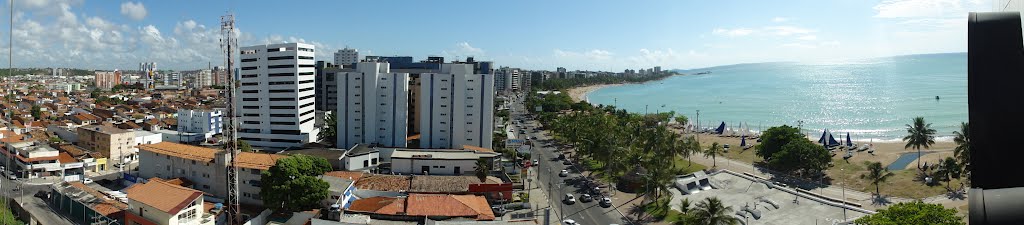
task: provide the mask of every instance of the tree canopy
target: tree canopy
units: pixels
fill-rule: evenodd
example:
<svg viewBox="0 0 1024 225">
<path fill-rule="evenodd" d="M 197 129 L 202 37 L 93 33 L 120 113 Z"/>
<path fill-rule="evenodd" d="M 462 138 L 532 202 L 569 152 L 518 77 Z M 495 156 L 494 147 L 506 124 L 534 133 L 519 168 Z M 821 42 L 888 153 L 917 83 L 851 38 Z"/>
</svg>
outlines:
<svg viewBox="0 0 1024 225">
<path fill-rule="evenodd" d="M 784 145 L 780 151 L 774 153 L 768 163 L 773 168 L 783 172 L 807 174 L 818 172 L 828 168 L 828 164 L 831 160 L 831 156 L 829 152 L 821 146 L 814 143 L 809 140 L 803 138 L 799 138 L 791 141 Z"/>
<path fill-rule="evenodd" d="M 261 174 L 262 179 L 260 195 L 266 207 L 272 208 L 280 212 L 293 212 L 311 209 L 319 207 L 319 202 L 328 197 L 329 184 L 318 177 L 332 169 L 326 159 L 304 155 L 295 155 L 279 159 L 272 167 Z"/>
<path fill-rule="evenodd" d="M 876 214 L 864 216 L 854 221 L 855 224 L 870 225 L 883 225 L 914 224 L 949 225 L 960 225 L 965 224 L 962 217 L 956 215 L 956 210 L 952 209 L 947 209 L 938 204 L 930 204 L 917 201 L 918 202 L 898 203 L 887 208 L 878 210 Z"/>
</svg>

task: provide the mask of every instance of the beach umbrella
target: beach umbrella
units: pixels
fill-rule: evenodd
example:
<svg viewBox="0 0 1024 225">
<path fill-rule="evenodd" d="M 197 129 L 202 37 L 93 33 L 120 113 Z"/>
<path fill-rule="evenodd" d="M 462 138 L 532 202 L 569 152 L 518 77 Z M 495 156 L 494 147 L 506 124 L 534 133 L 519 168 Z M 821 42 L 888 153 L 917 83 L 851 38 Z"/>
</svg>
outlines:
<svg viewBox="0 0 1024 225">
<path fill-rule="evenodd" d="M 853 144 L 850 138 L 849 132 L 847 132 L 846 137 L 846 144 L 848 147 L 852 147 L 853 145 Z"/>
<path fill-rule="evenodd" d="M 740 146 L 743 147 L 747 146 L 746 145 L 745 140 L 745 136 L 742 136 L 741 138 L 741 142 Z"/>
</svg>

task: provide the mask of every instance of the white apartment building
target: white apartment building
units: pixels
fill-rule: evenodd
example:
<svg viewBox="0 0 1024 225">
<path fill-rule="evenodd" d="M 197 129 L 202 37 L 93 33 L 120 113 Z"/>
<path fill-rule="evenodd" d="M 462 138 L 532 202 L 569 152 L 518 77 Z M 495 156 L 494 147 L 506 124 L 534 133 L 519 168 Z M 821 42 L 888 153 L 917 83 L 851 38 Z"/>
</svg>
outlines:
<svg viewBox="0 0 1024 225">
<path fill-rule="evenodd" d="M 208 69 L 203 69 L 205 70 L 199 70 L 196 75 L 196 82 L 195 87 L 199 88 L 212 86 L 214 83 L 213 75 L 213 71 Z"/>
<path fill-rule="evenodd" d="M 492 148 L 493 126 L 494 76 L 487 74 L 473 74 L 473 64 L 443 64 L 439 73 L 421 73 L 420 78 L 420 91 L 417 103 L 420 110 L 420 148 L 461 148 L 465 145 L 481 147 L 488 149 Z"/>
<path fill-rule="evenodd" d="M 506 81 L 506 87 L 511 91 L 516 92 L 521 90 L 521 81 L 522 77 L 520 73 L 520 69 L 513 68 L 508 70 L 510 75 Z"/>
<path fill-rule="evenodd" d="M 314 45 L 300 43 L 285 43 L 250 46 L 241 48 L 240 55 L 240 80 L 241 86 L 238 91 L 240 119 L 238 133 L 239 139 L 247 141 L 251 146 L 267 150 L 276 150 L 301 146 L 302 144 L 316 141 L 319 128 L 314 126 L 315 110 L 315 74 Z"/>
<path fill-rule="evenodd" d="M 179 109 L 177 113 L 177 131 L 184 133 L 195 133 L 204 134 L 206 139 L 212 138 L 215 135 L 223 133 L 223 109 Z"/>
<path fill-rule="evenodd" d="M 356 72 L 337 73 L 337 92 L 338 96 L 337 105 L 337 139 L 335 143 L 341 148 L 348 148 L 360 143 L 367 144 L 376 144 L 392 147 L 405 147 L 408 126 L 409 73 L 390 73 L 389 63 L 373 62 L 362 62 L 357 64 Z"/>
<path fill-rule="evenodd" d="M 359 59 L 358 49 L 351 49 L 346 47 L 346 48 L 338 50 L 334 55 L 334 64 L 340 67 L 344 67 L 344 65 L 350 65 L 359 62 L 358 57 Z"/>
<path fill-rule="evenodd" d="M 506 82 L 510 80 L 510 78 L 511 74 L 503 68 L 498 70 L 495 75 L 495 90 L 500 93 L 502 93 L 508 91 L 509 86 Z"/>
</svg>

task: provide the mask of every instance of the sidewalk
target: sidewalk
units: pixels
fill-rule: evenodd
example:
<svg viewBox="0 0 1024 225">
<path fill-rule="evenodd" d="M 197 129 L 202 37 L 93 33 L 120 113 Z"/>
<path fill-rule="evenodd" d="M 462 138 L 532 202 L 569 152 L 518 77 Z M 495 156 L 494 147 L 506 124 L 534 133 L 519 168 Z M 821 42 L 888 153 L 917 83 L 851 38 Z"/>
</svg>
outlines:
<svg viewBox="0 0 1024 225">
<path fill-rule="evenodd" d="M 60 177 L 58 176 L 49 176 L 45 177 L 42 177 L 25 179 L 23 182 L 24 185 L 49 185 L 60 182 L 62 181 Z"/>
</svg>

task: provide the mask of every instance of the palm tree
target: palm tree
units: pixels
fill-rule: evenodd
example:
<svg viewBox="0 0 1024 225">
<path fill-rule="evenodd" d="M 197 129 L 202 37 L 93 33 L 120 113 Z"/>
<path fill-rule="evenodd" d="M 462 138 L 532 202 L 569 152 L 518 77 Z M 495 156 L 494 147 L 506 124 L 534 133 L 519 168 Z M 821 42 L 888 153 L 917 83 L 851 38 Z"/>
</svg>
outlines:
<svg viewBox="0 0 1024 225">
<path fill-rule="evenodd" d="M 947 189 L 951 188 L 950 187 L 950 183 L 953 179 L 960 178 L 961 174 L 960 172 L 962 171 L 961 167 L 953 157 L 947 157 L 942 161 L 940 165 L 941 171 L 941 177 L 947 180 Z"/>
<path fill-rule="evenodd" d="M 906 124 L 908 135 L 902 139 L 907 142 L 904 148 L 910 148 L 912 147 L 918 151 L 918 159 L 920 159 L 922 147 L 927 149 L 936 142 L 934 142 L 935 129 L 930 128 L 931 123 L 926 123 L 923 117 L 914 117 L 912 124 Z M 918 168 L 921 169 L 921 160 L 918 160 Z"/>
<path fill-rule="evenodd" d="M 732 207 L 726 206 L 718 199 L 714 197 L 710 197 L 696 204 L 696 206 L 692 211 L 692 218 L 697 224 L 706 225 L 732 225 L 739 224 L 741 221 L 737 218 L 732 216 L 731 214 L 733 210 Z"/>
<path fill-rule="evenodd" d="M 319 142 L 323 142 L 334 143 L 337 138 L 337 125 L 336 112 L 331 112 L 333 113 L 328 114 L 324 121 L 324 126 L 318 134 L 317 136 Z M 337 146 L 340 147 L 347 148 L 352 146 Z"/>
<path fill-rule="evenodd" d="M 717 167 L 717 165 L 716 156 L 721 155 L 723 155 L 723 150 L 721 146 L 720 146 L 718 142 L 713 142 L 710 148 L 705 151 L 704 152 L 705 157 L 709 156 L 713 158 L 713 167 Z"/>
<path fill-rule="evenodd" d="M 887 170 L 889 169 L 882 167 L 881 162 L 865 162 L 868 169 L 868 174 L 861 174 L 861 178 L 869 181 L 876 186 L 876 195 L 881 196 L 879 187 L 880 183 L 887 181 L 886 180 L 895 175 L 891 172 Z"/>
<path fill-rule="evenodd" d="M 680 203 L 680 212 L 684 214 L 686 214 L 690 211 L 691 203 L 689 199 L 684 197 Z"/>
<path fill-rule="evenodd" d="M 962 122 L 960 125 L 960 131 L 954 131 L 954 140 L 957 145 L 954 151 L 954 155 L 959 162 L 960 165 L 962 165 L 962 175 L 968 175 L 970 171 L 970 145 L 969 126 L 969 122 Z M 969 181 L 969 176 L 964 176 L 967 177 Z"/>
<path fill-rule="evenodd" d="M 482 158 L 481 158 L 479 159 L 478 159 L 475 166 L 476 166 L 475 173 L 476 177 L 482 182 L 484 182 L 491 169 L 491 165 L 490 164 L 486 159 Z"/>
</svg>

